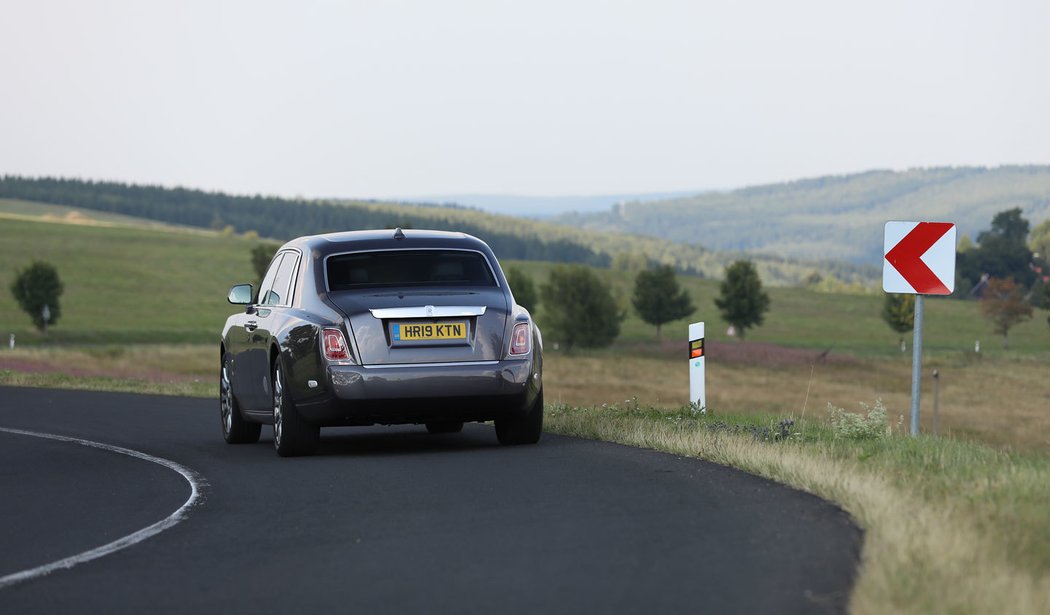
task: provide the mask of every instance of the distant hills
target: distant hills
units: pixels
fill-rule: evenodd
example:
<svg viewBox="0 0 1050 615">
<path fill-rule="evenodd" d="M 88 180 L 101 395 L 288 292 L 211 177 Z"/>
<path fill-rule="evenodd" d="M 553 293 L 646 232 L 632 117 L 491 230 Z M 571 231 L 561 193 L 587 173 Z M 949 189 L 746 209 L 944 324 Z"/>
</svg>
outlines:
<svg viewBox="0 0 1050 615">
<path fill-rule="evenodd" d="M 833 176 L 745 188 L 726 192 L 711 192 L 654 202 L 635 202 L 618 205 L 600 213 L 562 215 L 552 220 L 591 231 L 635 233 L 722 251 L 740 251 L 806 260 L 841 260 L 858 264 L 879 265 L 882 259 L 884 222 L 891 220 L 949 221 L 958 224 L 960 237 L 966 233 L 972 238 L 988 228 L 994 214 L 1018 206 L 1033 226 L 1050 216 L 1050 166 L 1006 166 L 996 168 L 968 167 L 916 169 L 905 171 L 877 171 L 841 176 Z"/>
<path fill-rule="evenodd" d="M 571 212 L 580 213 L 604 212 L 614 205 L 626 202 L 647 202 L 681 198 L 698 194 L 701 190 L 687 191 L 597 195 L 593 196 L 526 196 L 499 194 L 461 194 L 413 197 L 404 201 L 416 203 L 463 206 L 479 209 L 491 213 L 520 217 L 543 219 Z"/>
</svg>

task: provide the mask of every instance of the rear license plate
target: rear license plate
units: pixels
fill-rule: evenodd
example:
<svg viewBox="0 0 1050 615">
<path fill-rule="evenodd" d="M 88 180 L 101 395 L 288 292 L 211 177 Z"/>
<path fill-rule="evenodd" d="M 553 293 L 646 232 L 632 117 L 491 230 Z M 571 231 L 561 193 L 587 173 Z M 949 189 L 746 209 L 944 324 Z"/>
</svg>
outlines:
<svg viewBox="0 0 1050 615">
<path fill-rule="evenodd" d="M 467 324 L 464 320 L 436 323 L 392 323 L 391 328 L 391 337 L 394 342 L 419 341 L 448 341 L 467 340 Z"/>
</svg>

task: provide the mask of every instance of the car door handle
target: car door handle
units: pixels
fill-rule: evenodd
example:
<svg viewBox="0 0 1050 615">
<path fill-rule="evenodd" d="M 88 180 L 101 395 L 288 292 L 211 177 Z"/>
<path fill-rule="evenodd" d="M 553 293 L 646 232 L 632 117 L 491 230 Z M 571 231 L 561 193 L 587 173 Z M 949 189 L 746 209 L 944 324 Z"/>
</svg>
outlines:
<svg viewBox="0 0 1050 615">
<path fill-rule="evenodd" d="M 258 326 L 257 321 L 247 321 L 245 327 L 248 331 L 254 331 Z"/>
</svg>

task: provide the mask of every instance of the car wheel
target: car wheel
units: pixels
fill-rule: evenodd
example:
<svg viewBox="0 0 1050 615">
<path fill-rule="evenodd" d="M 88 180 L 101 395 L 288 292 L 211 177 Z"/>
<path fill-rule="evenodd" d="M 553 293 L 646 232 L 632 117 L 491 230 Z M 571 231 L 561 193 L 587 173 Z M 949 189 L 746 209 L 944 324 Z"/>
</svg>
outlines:
<svg viewBox="0 0 1050 615">
<path fill-rule="evenodd" d="M 253 443 L 259 441 L 261 430 L 261 424 L 248 421 L 244 419 L 240 411 L 239 403 L 233 393 L 230 375 L 229 356 L 223 358 L 220 374 L 220 416 L 224 440 L 228 443 L 232 444 Z"/>
<path fill-rule="evenodd" d="M 495 428 L 498 440 L 503 445 L 536 444 L 539 440 L 542 432 L 543 418 L 543 394 L 541 389 L 531 409 L 525 415 L 517 415 L 495 420 Z"/>
<path fill-rule="evenodd" d="M 283 457 L 309 455 L 313 454 L 317 446 L 319 438 L 319 427 L 303 420 L 298 414 L 290 393 L 286 386 L 284 371 L 279 358 L 275 363 L 272 377 L 273 389 L 274 446 L 277 453 Z"/>
<path fill-rule="evenodd" d="M 462 431 L 464 424 L 462 421 L 438 421 L 436 422 L 430 422 L 426 423 L 426 428 L 429 433 L 434 434 L 441 434 L 458 433 Z"/>
</svg>

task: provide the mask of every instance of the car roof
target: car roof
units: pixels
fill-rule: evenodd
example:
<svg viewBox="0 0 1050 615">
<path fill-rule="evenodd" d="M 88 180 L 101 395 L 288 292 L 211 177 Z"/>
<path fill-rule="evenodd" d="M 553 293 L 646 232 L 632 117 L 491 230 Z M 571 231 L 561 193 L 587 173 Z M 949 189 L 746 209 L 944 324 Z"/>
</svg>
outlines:
<svg viewBox="0 0 1050 615">
<path fill-rule="evenodd" d="M 467 233 L 416 229 L 382 229 L 349 231 L 306 236 L 295 239 L 285 244 L 281 249 L 298 248 L 306 252 L 317 251 L 324 255 L 342 252 L 377 250 L 424 248 L 430 249 L 439 248 L 466 249 L 480 250 L 487 253 L 491 251 L 483 241 Z"/>
</svg>

